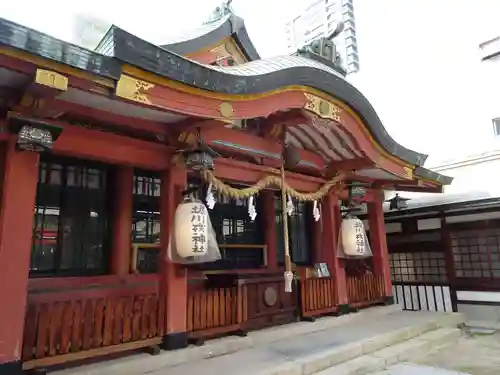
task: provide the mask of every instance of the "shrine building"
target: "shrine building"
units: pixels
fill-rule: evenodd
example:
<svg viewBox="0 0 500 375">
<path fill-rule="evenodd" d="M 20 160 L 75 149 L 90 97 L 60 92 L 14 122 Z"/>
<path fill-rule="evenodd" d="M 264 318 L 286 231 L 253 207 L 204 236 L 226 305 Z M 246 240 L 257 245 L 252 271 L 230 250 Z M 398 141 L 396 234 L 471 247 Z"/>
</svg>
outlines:
<svg viewBox="0 0 500 375">
<path fill-rule="evenodd" d="M 382 204 L 385 190 L 440 192 L 452 179 L 424 168 L 426 155 L 405 148 L 390 137 L 369 100 L 347 81 L 333 41 L 321 38 L 295 55 L 260 59 L 241 18 L 223 9 L 203 26 L 158 47 L 113 25 L 93 52 L 0 18 L 0 294 L 0 374 L 5 375 L 92 359 L 141 348 L 180 349 L 220 335 L 238 334 L 279 324 L 312 319 L 329 314 L 339 315 L 379 304 L 392 304 L 393 300 Z M 206 204 L 221 257 L 217 261 L 189 265 L 175 262 L 167 255 L 176 211 L 187 191 Z M 348 208 L 361 203 L 367 203 L 371 257 L 361 259 L 340 257 L 337 249 L 341 224 Z M 286 293 L 284 271 L 293 272 L 291 291 Z"/>
</svg>

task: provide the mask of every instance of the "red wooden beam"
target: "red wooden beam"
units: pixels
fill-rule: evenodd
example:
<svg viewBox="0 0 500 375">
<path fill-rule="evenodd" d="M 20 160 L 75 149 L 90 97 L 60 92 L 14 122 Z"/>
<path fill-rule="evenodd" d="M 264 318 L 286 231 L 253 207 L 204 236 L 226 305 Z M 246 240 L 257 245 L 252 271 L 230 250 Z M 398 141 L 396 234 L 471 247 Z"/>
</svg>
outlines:
<svg viewBox="0 0 500 375">
<path fill-rule="evenodd" d="M 114 164 L 119 164 L 132 166 L 155 170 L 162 170 L 168 168 L 170 164 L 171 154 L 171 150 L 167 146 L 121 136 L 110 133 L 80 128 L 73 126 L 63 125 L 63 130 L 59 138 L 54 144 L 53 153 L 77 157 L 92 159 Z"/>
<path fill-rule="evenodd" d="M 219 110 L 220 104 L 226 103 L 224 99 L 203 96 L 171 89 L 160 85 L 155 85 L 144 93 L 153 106 L 196 116 L 217 118 L 222 117 Z M 299 109 L 304 109 L 308 101 L 303 92 L 297 90 L 282 92 L 267 96 L 231 102 L 234 118 L 244 118 L 267 117 L 282 110 Z M 381 146 L 375 144 L 363 124 L 358 121 L 349 111 L 342 110 L 341 125 L 346 132 L 350 134 L 358 147 L 371 160 L 382 168 L 404 178 L 407 176 L 404 162 L 398 162 L 396 157 L 391 156 L 386 152 L 381 152 Z M 299 117 L 290 121 L 302 121 Z"/>
<path fill-rule="evenodd" d="M 101 121 L 118 128 L 125 127 L 130 129 L 142 131 L 161 136 L 167 138 L 169 133 L 168 129 L 169 125 L 159 122 L 135 118 L 127 116 L 116 114 L 103 110 L 88 107 L 77 104 L 64 101 L 58 99 L 53 101 L 51 104 L 62 111 L 91 120 Z"/>
<path fill-rule="evenodd" d="M 339 161 L 333 161 L 328 164 L 327 170 L 330 174 L 332 172 L 345 171 L 352 171 L 364 169 L 368 168 L 372 168 L 375 164 L 373 161 L 367 158 L 358 158 L 354 159 L 350 159 Z"/>
<path fill-rule="evenodd" d="M 58 126 L 63 129 L 59 138 L 54 143 L 52 153 L 96 160 L 114 164 L 120 164 L 154 170 L 163 170 L 169 168 L 172 153 L 172 149 L 163 144 L 144 141 L 101 131 L 93 130 L 70 125 L 64 122 L 44 119 L 44 122 Z M 0 133 L 0 137 L 7 138 L 9 135 L 5 133 Z"/>
<path fill-rule="evenodd" d="M 280 161 L 282 149 L 282 145 L 274 140 L 267 138 L 263 138 L 237 129 L 233 129 L 216 127 L 206 128 L 202 128 L 200 132 L 203 139 L 213 147 L 222 150 L 227 150 L 237 154 L 251 155 L 256 158 L 260 158 L 264 159 L 267 165 L 280 166 Z M 321 157 L 311 152 L 301 149 L 297 149 L 300 159 L 308 164 L 316 166 L 316 170 L 322 171 L 324 167 L 324 162 Z M 308 167 L 301 165 L 296 168 L 305 168 L 309 170 L 314 169 L 312 166 Z"/>
<path fill-rule="evenodd" d="M 305 123 L 309 123 L 309 119 L 306 118 L 300 109 L 293 109 L 286 112 L 281 112 L 272 114 L 268 117 L 260 124 L 261 128 L 261 135 L 265 137 L 270 137 L 274 139 L 281 139 L 281 133 L 286 126 L 291 126 Z"/>
</svg>

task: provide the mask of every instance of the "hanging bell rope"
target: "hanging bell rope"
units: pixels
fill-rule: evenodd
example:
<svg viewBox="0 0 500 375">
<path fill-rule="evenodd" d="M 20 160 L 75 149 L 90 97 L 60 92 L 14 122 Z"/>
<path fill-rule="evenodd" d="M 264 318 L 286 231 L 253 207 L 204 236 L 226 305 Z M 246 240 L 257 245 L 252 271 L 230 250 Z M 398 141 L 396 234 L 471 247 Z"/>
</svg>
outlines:
<svg viewBox="0 0 500 375">
<path fill-rule="evenodd" d="M 212 171 L 204 170 L 201 175 L 207 183 L 212 184 L 213 187 L 218 193 L 231 198 L 240 199 L 248 198 L 257 194 L 262 190 L 271 186 L 273 186 L 282 189 L 282 181 L 280 176 L 267 176 L 260 180 L 252 186 L 240 189 L 232 187 L 224 183 L 215 176 Z M 319 200 L 325 196 L 331 189 L 340 190 L 344 184 L 344 176 L 339 174 L 325 183 L 318 191 L 311 193 L 302 193 L 294 189 L 285 182 L 284 191 L 292 197 L 300 201 L 314 201 Z"/>
</svg>

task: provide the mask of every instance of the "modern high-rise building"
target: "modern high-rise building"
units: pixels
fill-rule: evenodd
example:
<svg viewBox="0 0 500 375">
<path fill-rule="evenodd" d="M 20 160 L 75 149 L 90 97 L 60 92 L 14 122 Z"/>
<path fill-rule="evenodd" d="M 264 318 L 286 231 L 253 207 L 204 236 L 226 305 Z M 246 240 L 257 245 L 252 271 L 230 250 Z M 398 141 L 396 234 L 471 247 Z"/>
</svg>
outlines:
<svg viewBox="0 0 500 375">
<path fill-rule="evenodd" d="M 286 32 L 289 52 L 292 53 L 320 37 L 330 35 L 336 28 L 341 20 L 344 24 L 344 31 L 334 39 L 342 59 L 344 67 L 348 73 L 353 73 L 359 71 L 359 61 L 354 12 L 353 4 L 353 0 L 314 0 L 301 14 L 286 24 Z"/>
</svg>

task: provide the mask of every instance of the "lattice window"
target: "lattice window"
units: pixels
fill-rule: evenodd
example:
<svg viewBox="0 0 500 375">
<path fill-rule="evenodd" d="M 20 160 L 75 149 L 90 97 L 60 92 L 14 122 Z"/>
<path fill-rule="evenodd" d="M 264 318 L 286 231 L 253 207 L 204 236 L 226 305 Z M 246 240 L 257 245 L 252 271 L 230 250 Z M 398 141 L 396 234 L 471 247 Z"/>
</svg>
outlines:
<svg viewBox="0 0 500 375">
<path fill-rule="evenodd" d="M 73 276 L 103 274 L 107 272 L 109 243 L 110 239 L 108 227 L 109 207 L 108 202 L 107 185 L 108 167 L 97 163 L 86 163 L 80 160 L 57 158 L 43 155 L 40 164 L 36 201 L 34 211 L 32 245 L 30 264 L 30 276 Z"/>
<path fill-rule="evenodd" d="M 248 199 L 233 199 L 223 196 L 218 196 L 214 209 L 210 211 L 211 220 L 219 243 L 224 244 L 261 244 L 264 240 L 262 232 L 259 226 L 261 215 L 258 214 L 255 221 L 251 220 L 248 213 Z M 254 203 L 258 208 L 259 202 L 258 197 L 254 197 Z"/>
<path fill-rule="evenodd" d="M 155 173 L 143 171 L 135 171 L 134 176 L 133 199 L 133 208 L 132 241 L 135 243 L 158 243 L 160 232 L 160 202 L 161 180 Z"/>
<path fill-rule="evenodd" d="M 264 231 L 261 224 L 262 220 L 262 213 L 258 196 L 254 196 L 254 201 L 258 214 L 255 221 L 251 220 L 248 213 L 248 199 L 234 199 L 220 195 L 216 195 L 216 203 L 213 210 L 209 210 L 210 219 L 220 248 L 222 259 L 218 261 L 199 266 L 204 269 L 239 269 L 258 268 L 265 265 L 264 253 L 261 248 L 250 246 L 264 244 Z M 194 195 L 205 203 L 207 186 L 203 184 Z M 189 186 L 199 186 L 199 181 L 192 179 Z M 240 188 L 242 186 L 234 186 Z"/>
<path fill-rule="evenodd" d="M 451 233 L 451 241 L 453 252 L 455 271 L 457 278 L 500 278 L 500 228 L 491 228 L 489 229 L 455 231 Z"/>
<path fill-rule="evenodd" d="M 161 181 L 160 177 L 154 172 L 137 170 L 134 172 L 133 189 L 133 203 L 132 226 L 132 242 L 135 244 L 139 243 L 158 244 L 160 241 L 160 203 Z M 136 264 L 137 270 L 141 273 L 154 273 L 158 271 L 158 260 L 159 252 L 158 248 L 142 247 L 138 246 Z"/>
<path fill-rule="evenodd" d="M 445 258 L 444 253 L 440 252 L 402 252 L 398 253 L 389 254 L 389 259 L 391 270 L 391 279 L 395 282 L 414 282 L 418 281 L 429 282 L 434 282 L 438 281 L 443 282 L 447 281 Z"/>
<path fill-rule="evenodd" d="M 312 264 L 312 246 L 311 248 L 313 221 L 311 203 L 294 200 L 294 210 L 291 216 L 288 216 L 289 245 L 292 262 L 297 264 L 308 265 Z M 278 254 L 277 252 L 278 261 L 281 265 L 284 261 L 284 253 L 283 232 L 281 195 L 275 195 L 275 217 L 278 245 L 277 243 Z"/>
</svg>

